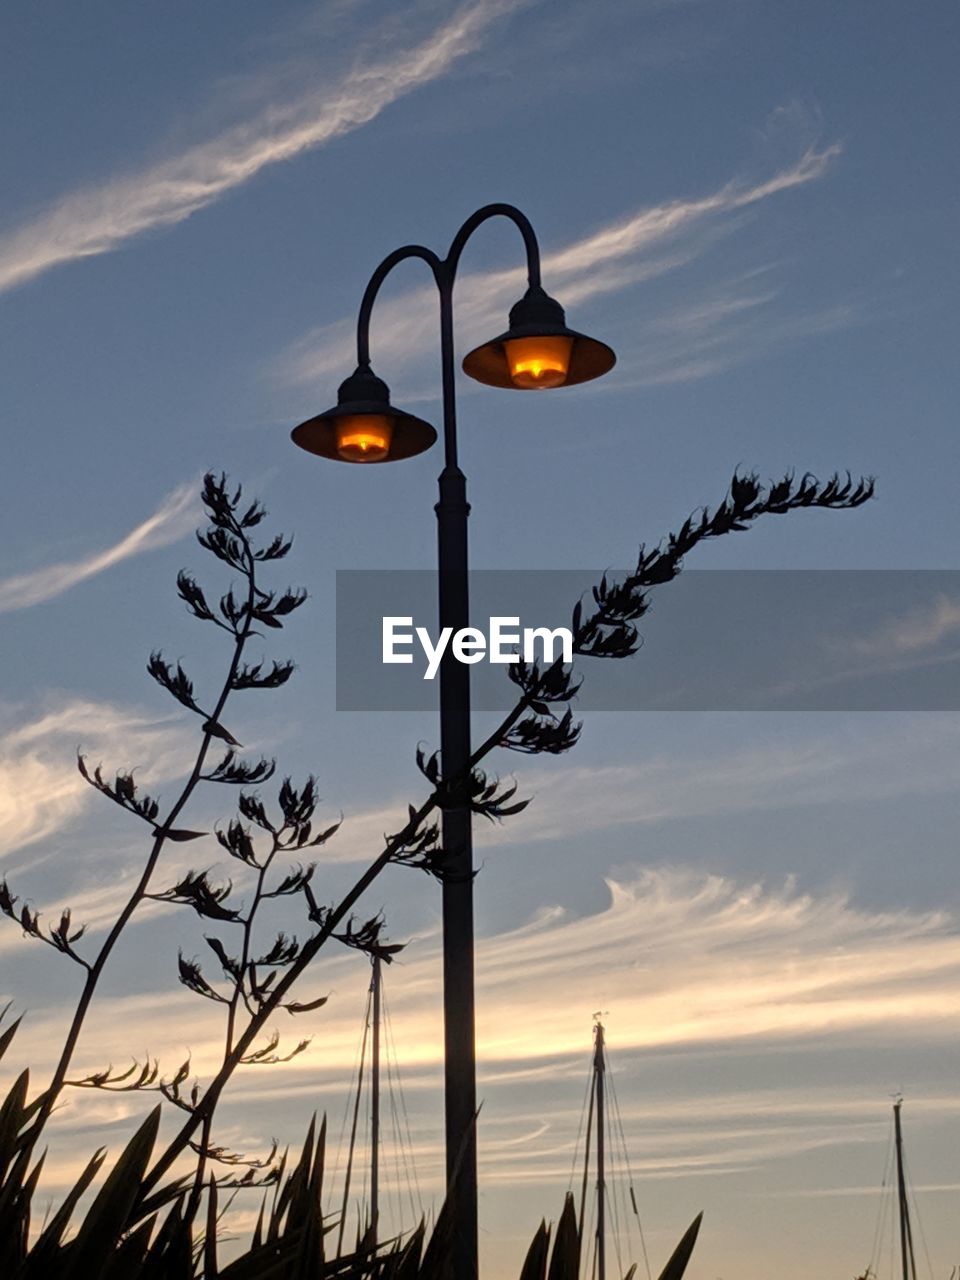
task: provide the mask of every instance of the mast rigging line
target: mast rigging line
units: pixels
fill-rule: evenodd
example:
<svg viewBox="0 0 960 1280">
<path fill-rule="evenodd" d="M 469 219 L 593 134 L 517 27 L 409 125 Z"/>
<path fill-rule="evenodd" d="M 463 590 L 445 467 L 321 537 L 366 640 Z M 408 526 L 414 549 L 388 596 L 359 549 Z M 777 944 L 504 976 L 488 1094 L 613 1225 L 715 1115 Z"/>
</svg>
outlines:
<svg viewBox="0 0 960 1280">
<path fill-rule="evenodd" d="M 881 1251 L 883 1247 L 887 1212 L 889 1201 L 887 1196 L 883 1193 L 887 1187 L 892 1168 L 894 1148 L 894 1126 L 891 1118 L 888 1128 L 888 1136 L 887 1149 L 881 1186 L 881 1194 L 868 1270 L 877 1274 L 880 1262 Z"/>
<path fill-rule="evenodd" d="M 577 1167 L 577 1160 L 580 1149 L 580 1142 L 583 1134 L 584 1122 L 591 1096 L 591 1087 L 593 1075 L 592 1063 L 586 1074 L 586 1083 L 584 1089 L 580 1112 L 577 1133 L 571 1163 L 570 1173 L 568 1180 L 567 1191 L 572 1194 Z"/>
<path fill-rule="evenodd" d="M 392 1128 L 392 1162 L 395 1178 L 387 1193 L 396 1209 L 396 1225 L 401 1227 L 404 1217 L 404 1188 L 408 1194 L 414 1222 L 424 1218 L 423 1202 L 413 1158 L 413 1142 L 390 1015 L 382 980 L 382 967 L 377 957 L 373 957 L 360 1047 L 354 1073 L 356 1081 L 355 1090 L 346 1102 L 335 1169 L 339 1169 L 347 1117 L 353 1107 L 337 1243 L 338 1255 L 342 1252 L 358 1146 L 369 1151 L 371 1160 L 364 1164 L 358 1207 L 358 1240 L 369 1232 L 374 1241 L 378 1240 L 382 1200 L 381 1169 L 383 1160 L 381 1112 L 383 1073 L 386 1077 L 389 1122 Z M 368 1044 L 372 1041 L 372 1063 L 368 1071 Z M 381 1073 L 381 1059 L 386 1071 Z"/>
<path fill-rule="evenodd" d="M 910 1176 L 909 1166 L 905 1152 L 903 1152 L 903 1161 L 907 1193 L 912 1207 L 913 1217 L 917 1225 L 926 1261 L 929 1274 L 932 1280 L 934 1273 L 926 1238 L 915 1189 Z"/>
<path fill-rule="evenodd" d="M 627 1174 L 630 1201 L 636 1221 L 647 1276 L 648 1280 L 653 1280 L 648 1257 L 643 1229 L 635 1194 L 633 1173 L 630 1164 L 629 1155 L 615 1081 L 615 1074 L 611 1069 L 608 1074 L 611 1095 L 621 1149 Z M 606 1057 L 610 1064 L 609 1050 Z"/>
<path fill-rule="evenodd" d="M 368 995 L 360 1053 L 360 1061 L 357 1073 L 357 1085 L 351 1130 L 338 1236 L 337 1253 L 341 1255 L 349 1202 L 349 1194 L 360 1107 L 367 1041 L 369 1036 L 373 994 L 371 985 Z"/>
<path fill-rule="evenodd" d="M 635 1221 L 647 1279 L 652 1280 L 649 1257 L 637 1200 L 624 1126 L 601 1013 L 594 1015 L 594 1044 L 580 1116 L 568 1183 L 568 1193 L 573 1192 L 581 1143 L 583 1138 L 582 1170 L 579 1179 L 579 1209 L 577 1220 L 583 1275 L 588 1280 L 607 1280 L 607 1255 L 612 1253 L 611 1266 L 615 1262 L 617 1276 L 624 1274 L 624 1251 L 631 1254 L 636 1249 L 631 1216 Z M 595 1156 L 593 1192 L 588 1198 L 588 1189 L 591 1185 L 591 1154 Z M 636 1274 L 635 1263 L 627 1273 L 633 1278 Z"/>
<path fill-rule="evenodd" d="M 393 1113 L 397 1115 L 395 1100 L 399 1100 L 402 1130 L 397 1116 L 397 1149 L 403 1162 L 404 1176 L 414 1218 L 424 1218 L 423 1198 L 417 1175 L 414 1146 L 393 1029 L 392 1019 L 384 987 L 382 993 L 382 1003 L 384 1038 L 387 1055 L 388 1089 Z"/>
</svg>

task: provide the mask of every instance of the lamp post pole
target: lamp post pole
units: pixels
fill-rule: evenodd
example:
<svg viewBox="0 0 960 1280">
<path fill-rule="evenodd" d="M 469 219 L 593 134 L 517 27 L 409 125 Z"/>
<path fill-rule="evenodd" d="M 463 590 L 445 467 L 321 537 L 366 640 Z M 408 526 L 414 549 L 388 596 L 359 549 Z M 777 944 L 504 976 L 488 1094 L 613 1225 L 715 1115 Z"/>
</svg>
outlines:
<svg viewBox="0 0 960 1280">
<path fill-rule="evenodd" d="M 464 785 L 469 776 L 471 749 L 470 668 L 456 659 L 448 645 L 440 664 L 440 745 L 441 779 L 446 793 L 441 818 L 444 877 L 442 887 L 445 1146 L 447 1194 L 453 1200 L 455 1233 L 453 1265 L 457 1280 L 471 1280 L 478 1275 L 478 1210 L 476 1112 L 475 990 L 472 819 Z M 456 632 L 469 625 L 468 503 L 465 477 L 458 460 L 453 312 L 453 289 L 460 256 L 473 230 L 490 217 L 504 214 L 519 226 L 526 246 L 529 286 L 540 287 L 539 252 L 533 228 L 521 213 L 507 205 L 490 205 L 478 211 L 459 229 L 445 260 L 420 246 L 406 246 L 389 255 L 372 275 L 361 305 L 358 323 L 358 362 L 369 369 L 369 322 L 375 298 L 389 271 L 406 257 L 422 257 L 430 265 L 439 293 L 444 465 L 438 481 L 439 497 L 436 505 L 438 544 L 438 627 Z"/>
<path fill-rule="evenodd" d="M 467 355 L 462 366 L 469 375 L 490 385 L 534 389 L 585 381 L 608 371 L 616 358 L 606 345 L 566 328 L 563 309 L 541 289 L 539 245 L 529 220 L 511 204 L 487 204 L 464 221 L 443 260 L 423 245 L 407 245 L 388 255 L 374 271 L 362 297 L 357 326 L 357 371 L 340 386 L 337 406 L 293 429 L 295 443 L 322 456 L 348 462 L 381 462 L 411 456 L 430 447 L 437 437 L 431 425 L 390 405 L 387 387 L 370 368 L 369 331 L 372 308 L 384 280 L 399 263 L 414 257 L 428 264 L 439 293 L 444 462 L 435 509 L 438 523 L 439 625 L 456 632 L 469 625 L 468 548 L 468 507 L 465 477 L 458 462 L 453 317 L 453 288 L 462 252 L 473 231 L 492 217 L 506 217 L 518 228 L 525 244 L 528 290 L 510 312 L 510 330 Z M 478 1270 L 473 880 L 472 819 L 469 798 L 471 743 L 469 667 L 447 645 L 440 664 L 440 745 L 442 866 L 444 1059 L 447 1198 L 452 1202 L 454 1229 L 453 1275 L 459 1280 L 476 1280 Z"/>
<path fill-rule="evenodd" d="M 478 1190 L 477 1183 L 473 869 L 472 820 L 463 785 L 455 786 L 468 775 L 471 751 L 470 666 L 455 660 L 448 645 L 440 666 L 440 734 L 442 782 L 455 784 L 442 810 L 441 827 L 444 867 L 442 891 L 446 1168 L 448 1193 L 454 1197 L 456 1230 L 454 1274 L 472 1278 L 478 1274 Z M 468 506 L 465 477 L 457 458 L 451 274 L 447 288 L 441 287 L 441 344 L 445 465 L 439 479 L 439 499 L 436 506 L 438 541 L 438 605 L 440 629 L 451 627 L 454 634 L 469 623 L 468 552 Z"/>
</svg>

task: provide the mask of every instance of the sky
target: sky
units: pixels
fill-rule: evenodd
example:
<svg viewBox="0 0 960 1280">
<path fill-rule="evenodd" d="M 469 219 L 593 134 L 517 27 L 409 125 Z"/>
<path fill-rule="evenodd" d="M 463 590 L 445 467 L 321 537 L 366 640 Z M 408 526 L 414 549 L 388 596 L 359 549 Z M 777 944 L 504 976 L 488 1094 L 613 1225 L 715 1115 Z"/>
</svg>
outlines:
<svg viewBox="0 0 960 1280">
<path fill-rule="evenodd" d="M 956 437 L 957 10 L 949 3 L 838 5 L 815 0 L 432 0 L 121 5 L 8 4 L 0 44 L 0 403 L 6 444 L 0 545 L 0 859 L 13 889 L 50 916 L 66 904 L 101 937 L 147 851 L 141 832 L 78 778 L 76 748 L 170 798 L 197 742 L 197 724 L 148 679 L 144 664 L 157 647 L 209 688 L 227 660 L 221 636 L 186 616 L 174 586 L 181 566 L 222 592 L 225 577 L 194 540 L 203 471 L 227 471 L 296 542 L 274 581 L 304 585 L 310 600 L 262 650 L 298 664 L 286 688 L 239 698 L 229 724 L 249 752 L 276 755 L 281 775 L 318 776 L 324 816 L 344 822 L 316 872 L 325 900 L 345 890 L 423 790 L 414 749 L 437 744 L 436 713 L 336 710 L 335 571 L 432 567 L 437 449 L 393 468 L 338 467 L 294 449 L 290 427 L 329 406 L 353 366 L 352 325 L 368 274 L 393 247 L 415 240 L 441 251 L 474 208 L 503 199 L 525 211 L 541 239 L 545 287 L 566 306 L 569 324 L 609 342 L 619 359 L 606 379 L 546 395 L 512 395 L 459 380 L 460 449 L 470 491 L 472 564 L 487 569 L 584 570 L 584 587 L 722 496 L 735 469 L 875 475 L 877 498 L 854 513 L 797 512 L 703 546 L 689 561 L 696 570 L 957 570 Z M 481 1245 L 485 1280 L 512 1278 L 540 1217 L 556 1218 L 570 1178 L 596 1011 L 603 1011 L 638 1203 L 654 1275 L 696 1211 L 706 1211 L 690 1280 L 860 1274 L 872 1256 L 894 1094 L 902 1090 L 911 1175 L 933 1275 L 956 1263 L 960 898 L 956 878 L 958 713 L 954 709 L 815 710 L 585 710 L 582 742 L 560 759 L 502 756 L 493 763 L 534 800 L 524 813 L 477 833 Z M 148 1054 L 209 1069 L 222 1033 L 206 1006 L 176 984 L 176 951 L 203 948 L 196 918 L 157 904 L 136 919 L 116 957 L 78 1054 L 84 1070 Z M 324 954 L 309 982 L 329 1003 L 299 1021 L 312 1046 L 290 1065 L 245 1070 L 224 1102 L 221 1140 L 252 1151 L 298 1139 L 316 1109 L 338 1130 L 357 1049 L 367 975 L 361 956 Z M 386 981 L 421 1193 L 428 1208 L 440 1195 L 439 888 L 424 876 L 394 868 L 362 900 L 406 946 Z M 437 304 L 415 262 L 392 275 L 373 314 L 372 363 L 399 405 L 439 423 Z M 41 1074 L 76 993 L 71 968 L 9 924 L 0 933 L 0 998 L 26 1014 L 19 1056 Z M 925 605 L 898 600 L 851 645 L 851 662 L 935 662 L 955 694 L 960 595 L 947 573 Z M 521 240 L 507 223 L 489 223 L 467 246 L 455 300 L 458 353 L 499 332 L 523 287 Z M 152 1098 L 81 1093 L 58 1115 L 45 1184 L 55 1196 L 98 1144 L 115 1151 Z M 231 816 L 231 795 L 211 786 L 193 801 L 188 825 L 208 831 Z M 174 849 L 163 875 L 199 865 L 230 873 L 214 840 Z M 626 706 L 644 651 L 620 667 Z M 657 603 L 642 627 L 646 650 L 657 649 Z M 237 1209 L 238 1230 L 253 1223 L 254 1201 Z"/>
</svg>

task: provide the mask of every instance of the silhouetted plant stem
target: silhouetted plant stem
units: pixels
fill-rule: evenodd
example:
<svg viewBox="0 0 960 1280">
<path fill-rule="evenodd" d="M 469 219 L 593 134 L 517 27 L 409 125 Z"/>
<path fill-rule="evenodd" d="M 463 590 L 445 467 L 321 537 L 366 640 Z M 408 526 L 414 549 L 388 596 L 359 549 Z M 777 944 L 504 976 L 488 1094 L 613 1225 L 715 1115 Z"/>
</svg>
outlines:
<svg viewBox="0 0 960 1280">
<path fill-rule="evenodd" d="M 177 820 L 199 783 L 210 746 L 215 737 L 222 737 L 220 719 L 236 677 L 243 652 L 252 630 L 258 591 L 256 583 L 256 564 L 246 532 L 235 519 L 231 519 L 231 533 L 241 542 L 243 549 L 243 570 L 247 579 L 247 599 L 242 622 L 235 632 L 233 651 L 227 672 L 213 710 L 206 721 L 199 749 L 188 779 L 164 820 L 158 827 L 143 871 L 134 889 L 108 933 L 94 961 L 90 964 L 60 1055 L 36 1117 L 28 1147 L 33 1149 L 62 1091 L 84 1023 L 104 969 L 117 943 L 136 910 L 144 900 L 164 847 Z"/>
<path fill-rule="evenodd" d="M 466 788 L 472 810 L 493 819 L 518 811 L 527 802 L 505 805 L 515 789 L 503 792 L 474 770 L 494 748 L 560 753 L 574 745 L 580 732 L 568 710 L 560 720 L 549 709 L 550 702 L 569 702 L 578 690 L 560 659 L 543 671 L 519 663 L 508 673 L 524 692 L 492 733 L 473 751 L 466 777 L 440 780 L 436 755 L 427 762 L 418 751 L 420 769 L 435 785 L 427 800 L 415 811 L 411 805 L 408 824 L 387 842 L 386 846 L 337 906 L 323 911 L 320 930 L 307 940 L 284 975 L 260 1003 L 184 1125 L 144 1179 L 145 1195 L 166 1175 L 199 1128 L 208 1133 L 211 1119 L 230 1077 L 287 994 L 372 882 L 393 862 L 402 861 L 428 816 Z M 620 583 L 608 583 L 606 577 L 593 589 L 595 608 L 586 618 L 579 602 L 573 613 L 574 654 L 583 657 L 625 657 L 635 652 L 639 638 L 634 623 L 649 610 L 648 589 L 671 581 L 680 572 L 684 556 L 703 540 L 747 528 L 758 517 L 806 508 L 851 509 L 867 501 L 874 491 L 872 480 L 842 482 L 836 475 L 823 485 L 807 474 L 795 483 L 791 475 L 764 490 L 756 476 L 734 476 L 727 498 L 712 512 L 706 509 L 686 521 L 679 532 L 649 552 L 641 545 L 635 572 Z M 443 875 L 442 856 L 408 859 L 408 863 Z M 529 721 L 521 721 L 526 712 L 534 713 Z"/>
<path fill-rule="evenodd" d="M 233 1072 L 290 990 L 337 928 L 347 917 L 361 896 L 391 861 L 409 836 L 437 806 L 437 799 L 434 795 L 424 803 L 404 829 L 390 840 L 377 858 L 356 882 L 337 906 L 329 911 L 320 930 L 305 942 L 297 958 L 257 1010 L 241 1033 L 191 1115 L 146 1176 L 143 1185 L 144 1196 L 151 1191 L 189 1145 L 195 1133 L 208 1116 L 212 1117 L 221 1095 Z"/>
<path fill-rule="evenodd" d="M 251 955 L 254 922 L 264 896 L 266 877 L 281 847 L 279 832 L 274 832 L 270 849 L 259 868 L 251 903 L 243 922 L 242 940 L 239 968 L 241 980 L 236 983 L 227 1007 L 223 1063 L 229 1060 L 233 1047 L 238 1006 L 244 997 L 243 976 L 246 972 Z M 205 1184 L 208 1152 L 210 1148 L 215 1107 L 203 1116 L 199 1141 L 198 1163 L 186 1212 L 187 1219 L 191 1221 L 198 1208 Z M 211 1180 L 211 1186 L 215 1186 L 215 1180 Z"/>
<path fill-rule="evenodd" d="M 201 780 L 255 786 L 272 775 L 275 763 L 239 761 L 220 718 L 231 689 L 279 687 L 291 676 L 293 663 L 241 664 L 242 653 L 257 623 L 274 628 L 306 598 L 302 592 L 265 593 L 256 584 L 256 563 L 284 557 L 291 544 L 281 536 L 255 549 L 245 532 L 266 514 L 257 502 L 241 515 L 239 488 L 231 499 L 224 478 L 205 477 L 203 494 L 212 527 L 198 536 L 202 544 L 246 581 L 246 600 L 235 598 L 232 586 L 213 609 L 188 573 L 178 575 L 179 593 L 193 614 L 231 633 L 234 643 L 227 674 L 212 712 L 200 711 L 187 673 L 152 653 L 147 670 L 176 700 L 203 718 L 201 744 L 186 782 L 162 822 L 157 801 L 140 794 L 130 772 L 111 781 L 79 759 L 82 774 L 90 784 L 152 827 L 153 837 L 142 873 L 91 963 L 73 949 L 83 930 L 75 931 L 65 910 L 56 926 L 40 925 L 38 912 L 17 900 L 0 880 L 0 911 L 84 968 L 84 983 L 49 1088 L 26 1107 L 26 1079 L 20 1078 L 22 1123 L 15 1169 L 1 1189 L 22 1185 L 35 1145 L 65 1085 L 131 1090 L 157 1088 L 188 1117 L 147 1173 L 160 1108 L 149 1119 L 149 1146 L 141 1132 L 132 1141 L 137 1151 L 136 1204 L 118 1219 L 121 1234 L 141 1216 L 140 1232 L 151 1235 L 150 1216 L 174 1197 L 178 1203 L 169 1216 L 189 1251 L 192 1225 L 205 1189 L 209 1192 L 207 1224 L 216 1223 L 217 1187 L 257 1185 L 253 1171 L 267 1169 L 273 1158 L 245 1160 L 211 1142 L 216 1109 L 237 1066 L 288 1061 L 310 1043 L 303 1039 L 291 1053 L 276 1054 L 277 1032 L 258 1048 L 255 1043 L 279 1008 L 296 1015 L 319 1007 L 323 999 L 300 1003 L 288 999 L 292 990 L 330 938 L 388 960 L 399 947 L 380 942 L 381 917 L 355 926 L 352 909 L 388 864 L 417 867 L 443 880 L 456 850 L 442 848 L 435 815 L 452 804 L 496 821 L 524 808 L 527 801 L 511 801 L 517 789 L 487 779 L 480 766 L 496 747 L 520 752 L 561 754 L 574 746 L 581 732 L 569 709 L 580 685 L 560 658 L 545 668 L 519 661 L 507 669 L 519 692 L 513 706 L 475 749 L 463 774 L 441 777 L 441 759 L 417 749 L 417 763 L 431 787 L 420 808 L 409 807 L 407 821 L 335 906 L 320 906 L 310 885 L 316 864 L 296 867 L 278 883 L 268 885 L 267 875 L 280 851 L 296 853 L 325 844 L 337 826 L 317 834 L 311 828 L 318 797 L 314 777 L 299 791 L 286 778 L 278 794 L 283 821 L 271 819 L 257 793 L 240 793 L 240 817 L 215 833 L 221 846 L 256 873 L 249 907 L 235 910 L 222 905 L 232 886 L 213 887 L 204 872 L 188 871 L 174 887 L 158 891 L 151 886 L 166 843 L 190 841 L 202 834 L 177 828 L 177 820 Z M 188 1094 L 180 1089 L 189 1072 L 189 1057 L 172 1078 L 159 1080 L 156 1060 L 117 1075 L 109 1068 L 78 1081 L 66 1077 L 100 978 L 126 926 L 145 898 L 191 905 L 200 916 L 243 929 L 236 958 L 228 953 L 221 937 L 204 937 L 221 964 L 229 995 L 209 984 L 196 961 L 180 956 L 180 981 L 196 993 L 226 1006 L 222 1061 L 203 1093 L 196 1081 Z M 619 582 L 603 578 L 593 589 L 593 605 L 575 604 L 571 626 L 574 657 L 623 658 L 640 645 L 636 624 L 649 608 L 648 591 L 677 577 L 685 555 L 705 539 L 744 529 L 760 516 L 807 508 L 849 509 L 863 504 L 873 493 L 873 481 L 831 478 L 824 486 L 808 475 L 762 487 L 756 476 L 735 475 L 726 497 L 714 511 L 702 510 L 650 552 L 641 546 L 635 570 Z M 270 950 L 254 950 L 254 926 L 266 897 L 302 896 L 313 931 L 303 944 L 281 932 Z M 207 1177 L 211 1161 L 250 1167 L 239 1183 Z M 193 1173 L 157 1188 L 189 1147 L 198 1157 Z M 229 746 L 225 759 L 210 767 L 205 763 L 214 737 Z M 270 834 L 266 849 L 258 850 L 253 825 Z M 282 1165 L 262 1180 L 282 1179 Z"/>
</svg>

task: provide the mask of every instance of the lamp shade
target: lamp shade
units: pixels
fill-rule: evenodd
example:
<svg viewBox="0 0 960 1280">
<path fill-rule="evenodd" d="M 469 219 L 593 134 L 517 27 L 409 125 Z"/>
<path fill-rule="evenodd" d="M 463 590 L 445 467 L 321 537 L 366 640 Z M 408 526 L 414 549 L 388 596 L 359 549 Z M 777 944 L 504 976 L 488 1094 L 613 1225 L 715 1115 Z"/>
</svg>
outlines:
<svg viewBox="0 0 960 1280">
<path fill-rule="evenodd" d="M 414 456 L 429 449 L 438 437 L 431 424 L 390 405 L 388 386 L 373 373 L 369 366 L 361 365 L 339 388 L 337 405 L 323 413 L 302 422 L 292 430 L 291 437 L 298 446 L 309 452 L 335 461 L 364 464 L 388 462 Z"/>
<path fill-rule="evenodd" d="M 602 376 L 614 366 L 616 357 L 612 349 L 602 342 L 567 328 L 563 307 L 538 286 L 531 286 L 525 295 L 509 312 L 509 330 L 470 352 L 462 362 L 463 371 L 483 384 L 511 389 L 531 390 L 573 385 Z"/>
</svg>

